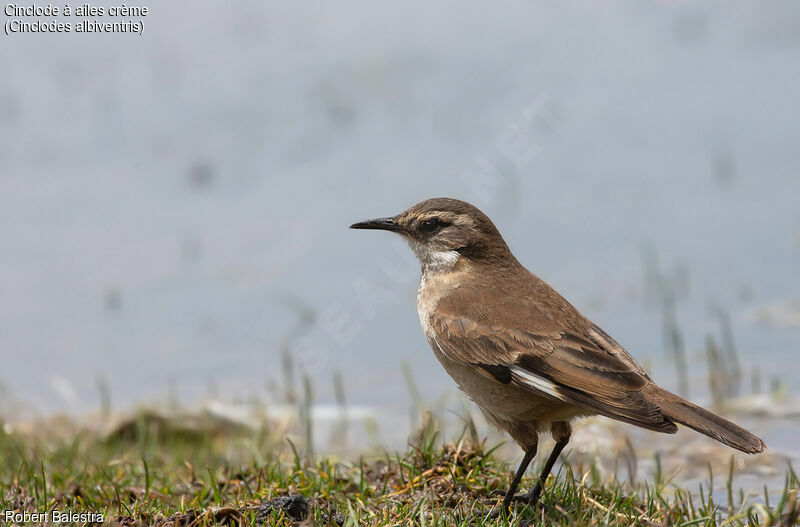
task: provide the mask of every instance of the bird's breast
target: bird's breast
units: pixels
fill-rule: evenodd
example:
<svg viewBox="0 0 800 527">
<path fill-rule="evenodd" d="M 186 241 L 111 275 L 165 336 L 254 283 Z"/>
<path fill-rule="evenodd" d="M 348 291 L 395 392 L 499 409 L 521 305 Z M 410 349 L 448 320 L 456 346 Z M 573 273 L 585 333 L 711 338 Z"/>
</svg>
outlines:
<svg viewBox="0 0 800 527">
<path fill-rule="evenodd" d="M 418 289 L 417 300 L 418 313 L 422 327 L 426 337 L 431 338 L 433 334 L 430 324 L 430 317 L 435 311 L 440 301 L 458 287 L 460 283 L 457 273 L 447 272 L 435 273 L 427 272 L 423 272 Z"/>
</svg>

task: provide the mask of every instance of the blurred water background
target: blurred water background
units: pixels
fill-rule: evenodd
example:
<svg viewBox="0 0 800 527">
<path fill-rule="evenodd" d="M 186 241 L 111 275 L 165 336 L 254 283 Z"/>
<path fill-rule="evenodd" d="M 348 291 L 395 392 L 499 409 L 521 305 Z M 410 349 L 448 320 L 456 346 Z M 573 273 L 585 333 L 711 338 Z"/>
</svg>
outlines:
<svg viewBox="0 0 800 527">
<path fill-rule="evenodd" d="M 381 417 L 381 438 L 406 438 L 415 389 L 420 399 L 459 409 L 454 385 L 432 357 L 418 324 L 415 299 L 419 269 L 410 251 L 389 234 L 348 231 L 351 222 L 396 213 L 427 197 L 450 196 L 473 202 L 493 218 L 518 258 L 629 349 L 663 386 L 710 403 L 709 357 L 736 358 L 742 372 L 734 394 L 790 394 L 800 389 L 800 125 L 800 4 L 790 2 L 517 2 L 293 3 L 181 1 L 152 4 L 142 35 L 16 35 L 0 37 L 0 226 L 0 347 L 3 414 L 8 418 L 88 413 L 107 403 L 118 409 L 167 400 L 188 406 L 203 399 L 282 401 L 287 392 L 300 392 L 303 372 L 313 384 L 314 400 L 323 405 L 340 397 Z M 782 448 L 796 453 L 797 413 L 755 429 Z"/>
</svg>

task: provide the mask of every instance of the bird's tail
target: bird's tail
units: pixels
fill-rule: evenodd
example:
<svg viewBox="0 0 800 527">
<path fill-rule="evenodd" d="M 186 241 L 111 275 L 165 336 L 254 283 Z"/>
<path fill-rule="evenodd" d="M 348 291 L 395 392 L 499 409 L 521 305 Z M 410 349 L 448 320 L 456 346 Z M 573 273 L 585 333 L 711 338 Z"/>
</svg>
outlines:
<svg viewBox="0 0 800 527">
<path fill-rule="evenodd" d="M 678 396 L 652 384 L 644 388 L 644 395 L 651 401 L 660 407 L 662 414 L 669 419 L 687 426 L 705 435 L 743 452 L 752 454 L 762 452 L 767 448 L 765 443 L 759 438 L 742 428 L 725 419 L 691 403 Z"/>
</svg>

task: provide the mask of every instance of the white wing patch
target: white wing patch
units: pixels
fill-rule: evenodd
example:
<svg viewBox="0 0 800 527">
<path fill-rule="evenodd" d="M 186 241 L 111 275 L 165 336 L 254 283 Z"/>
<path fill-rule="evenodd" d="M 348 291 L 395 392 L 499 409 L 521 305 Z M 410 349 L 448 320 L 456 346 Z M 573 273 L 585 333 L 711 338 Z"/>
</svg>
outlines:
<svg viewBox="0 0 800 527">
<path fill-rule="evenodd" d="M 436 347 L 435 349 L 434 347 L 434 353 L 436 353 L 436 348 L 438 348 L 438 351 L 441 356 L 441 357 L 445 357 L 451 360 L 444 351 L 442 347 L 438 341 L 434 332 L 431 332 L 431 337 Z"/>
<path fill-rule="evenodd" d="M 565 401 L 564 397 L 557 391 L 557 385 L 546 379 L 517 366 L 511 366 L 510 368 L 511 372 L 521 380 L 525 384 L 537 390 L 545 393 L 560 400 Z"/>
</svg>

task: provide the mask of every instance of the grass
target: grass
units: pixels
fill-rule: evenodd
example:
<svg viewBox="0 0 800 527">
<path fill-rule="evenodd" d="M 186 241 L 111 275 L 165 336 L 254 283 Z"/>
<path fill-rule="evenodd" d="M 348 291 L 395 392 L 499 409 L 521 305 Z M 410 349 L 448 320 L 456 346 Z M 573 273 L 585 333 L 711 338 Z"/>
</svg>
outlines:
<svg viewBox="0 0 800 527">
<path fill-rule="evenodd" d="M 757 503 L 736 499 L 737 493 L 729 488 L 728 503 L 715 503 L 703 485 L 693 493 L 675 486 L 661 476 L 635 486 L 613 481 L 601 481 L 596 471 L 576 472 L 566 463 L 548 481 L 540 507 L 516 509 L 506 519 L 488 520 L 487 513 L 501 499 L 491 493 L 507 487 L 514 468 L 493 456 L 493 449 L 466 436 L 445 446 L 436 440 L 436 432 L 424 434 L 415 446 L 400 454 L 376 453 L 353 461 L 324 457 L 308 460 L 290 437 L 266 427 L 255 432 L 221 428 L 201 433 L 175 427 L 144 414 L 105 437 L 92 432 L 62 433 L 58 430 L 32 433 L 16 432 L 7 427 L 0 435 L 0 515 L 5 511 L 61 511 L 102 513 L 105 525 L 201 526 L 206 525 L 401 525 L 405 526 L 500 525 L 793 525 L 798 519 L 798 477 L 789 468 L 784 489 L 778 501 Z M 523 489 L 532 484 L 530 476 L 523 483 Z"/>
</svg>

